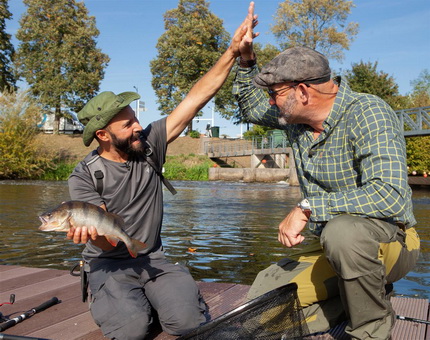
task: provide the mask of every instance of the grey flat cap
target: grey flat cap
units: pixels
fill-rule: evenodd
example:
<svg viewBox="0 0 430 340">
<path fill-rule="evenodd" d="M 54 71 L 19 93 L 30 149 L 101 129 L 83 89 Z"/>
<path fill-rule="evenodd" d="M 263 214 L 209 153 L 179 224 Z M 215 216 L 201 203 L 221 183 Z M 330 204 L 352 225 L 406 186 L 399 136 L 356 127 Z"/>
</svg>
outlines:
<svg viewBox="0 0 430 340">
<path fill-rule="evenodd" d="M 273 85 L 286 82 L 291 82 L 313 84 L 317 84 L 327 82 L 331 76 L 331 71 L 327 58 L 320 53 L 310 48 L 304 47 L 292 47 L 282 52 L 263 67 L 260 73 L 255 76 L 253 80 L 254 85 L 260 88 L 267 89 Z"/>
</svg>

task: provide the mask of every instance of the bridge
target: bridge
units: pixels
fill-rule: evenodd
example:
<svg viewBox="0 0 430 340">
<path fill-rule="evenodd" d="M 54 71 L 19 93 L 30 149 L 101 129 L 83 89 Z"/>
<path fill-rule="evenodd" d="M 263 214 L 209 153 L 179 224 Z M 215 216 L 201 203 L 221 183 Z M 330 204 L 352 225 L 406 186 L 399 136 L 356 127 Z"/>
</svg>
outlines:
<svg viewBox="0 0 430 340">
<path fill-rule="evenodd" d="M 405 137 L 420 136 L 430 135 L 430 106 L 425 107 L 421 107 L 396 111 L 397 114 L 401 122 L 404 127 L 404 133 Z"/>
<path fill-rule="evenodd" d="M 289 153 L 289 147 L 287 139 L 283 136 L 283 132 L 279 130 L 278 133 L 267 137 L 255 137 L 251 140 L 214 140 L 205 142 L 204 151 L 210 158 L 229 157 L 274 154 L 280 154 Z M 397 114 L 404 127 L 404 137 L 421 136 L 430 135 L 430 106 L 425 107 L 421 107 L 396 111 Z"/>
<path fill-rule="evenodd" d="M 251 156 L 251 169 L 266 168 L 284 169 L 288 171 L 290 184 L 294 184 L 298 181 L 295 175 L 295 166 L 292 155 L 292 151 L 286 138 L 281 130 L 275 130 L 271 136 L 263 137 L 262 136 L 254 137 L 250 140 L 213 140 L 204 142 L 204 153 L 214 160 L 222 158 L 246 156 Z M 396 111 L 397 114 L 404 128 L 404 137 L 423 136 L 430 135 L 430 106 L 425 107 L 421 107 Z M 214 170 L 211 172 L 220 172 L 220 169 Z"/>
</svg>

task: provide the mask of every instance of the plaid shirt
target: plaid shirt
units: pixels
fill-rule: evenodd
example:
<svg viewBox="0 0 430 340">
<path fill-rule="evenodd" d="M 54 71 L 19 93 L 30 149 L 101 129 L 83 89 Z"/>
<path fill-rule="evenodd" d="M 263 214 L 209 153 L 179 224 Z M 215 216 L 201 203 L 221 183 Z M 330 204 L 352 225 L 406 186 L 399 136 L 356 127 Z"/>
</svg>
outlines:
<svg viewBox="0 0 430 340">
<path fill-rule="evenodd" d="M 412 210 L 411 191 L 407 181 L 407 176 L 405 142 L 401 125 L 394 111 L 381 99 L 373 95 L 352 92 L 345 80 L 335 78 L 340 85 L 333 107 L 323 124 L 324 131 L 314 140 L 312 127 L 304 124 L 296 124 L 281 126 L 278 121 L 278 108 L 270 105 L 265 91 L 254 87 L 251 80 L 258 72 L 258 67 L 249 68 L 239 68 L 236 76 L 233 91 L 239 103 L 241 113 L 253 123 L 285 130 L 293 150 L 300 185 L 304 196 L 309 200 L 312 212 L 309 227 L 312 232 L 319 235 L 325 223 L 336 216 L 344 213 L 367 217 L 377 218 L 391 222 L 400 222 L 409 227 L 416 223 Z"/>
</svg>

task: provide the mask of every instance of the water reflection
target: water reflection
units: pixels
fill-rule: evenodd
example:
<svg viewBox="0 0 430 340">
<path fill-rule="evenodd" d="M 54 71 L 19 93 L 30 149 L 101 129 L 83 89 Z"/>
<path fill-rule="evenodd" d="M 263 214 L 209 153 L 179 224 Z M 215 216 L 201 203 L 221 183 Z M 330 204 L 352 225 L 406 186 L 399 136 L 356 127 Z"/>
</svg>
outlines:
<svg viewBox="0 0 430 340">
<path fill-rule="evenodd" d="M 299 189 L 281 184 L 206 182 L 192 182 L 179 181 L 173 182 L 179 193 L 173 197 L 167 190 L 165 194 L 165 208 L 164 225 L 162 234 L 167 254 L 172 261 L 187 265 L 196 280 L 231 282 L 251 284 L 257 273 L 272 263 L 288 255 L 291 250 L 282 246 L 277 240 L 277 226 L 300 197 Z M 37 215 L 49 208 L 69 199 L 67 184 L 63 182 L 23 182 L 5 181 L 0 183 L 0 234 L 4 244 L 0 251 L 0 264 L 10 264 L 61 269 L 69 269 L 80 257 L 82 246 L 76 245 L 65 239 L 65 233 L 54 233 L 41 232 L 36 229 L 40 224 Z M 395 293 L 410 296 L 429 297 L 430 223 L 430 190 L 414 190 L 414 212 L 419 223 L 417 227 L 422 240 L 422 254 L 416 268 L 404 279 L 395 284 Z M 308 240 L 313 236 L 306 234 Z"/>
</svg>

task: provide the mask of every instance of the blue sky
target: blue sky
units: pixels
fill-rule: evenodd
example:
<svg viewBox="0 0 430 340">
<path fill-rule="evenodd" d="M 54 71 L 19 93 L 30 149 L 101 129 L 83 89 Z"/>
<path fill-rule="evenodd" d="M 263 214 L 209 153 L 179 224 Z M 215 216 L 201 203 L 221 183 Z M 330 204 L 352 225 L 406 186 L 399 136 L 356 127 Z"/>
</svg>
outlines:
<svg viewBox="0 0 430 340">
<path fill-rule="evenodd" d="M 421 71 L 430 68 L 430 0 L 355 0 L 355 6 L 347 20 L 359 23 L 360 29 L 355 41 L 351 45 L 349 51 L 345 51 L 345 60 L 341 63 L 330 61 L 332 69 L 341 74 L 343 70 L 351 69 L 351 64 L 359 62 L 378 62 L 378 70 L 393 76 L 399 86 L 400 93 L 404 95 L 412 91 L 410 82 L 418 78 Z M 151 75 L 149 62 L 157 56 L 156 44 L 158 39 L 164 31 L 163 15 L 166 11 L 177 7 L 178 0 L 85 0 L 84 2 L 91 15 L 95 17 L 100 34 L 98 38 L 98 47 L 111 58 L 101 85 L 101 91 L 112 91 L 116 92 L 133 91 L 137 88 L 148 111 L 139 114 L 142 125 L 162 117 L 158 112 L 155 94 L 151 86 Z M 245 0 L 211 0 L 209 9 L 223 21 L 225 29 L 232 34 L 245 16 L 249 2 Z M 256 30 L 261 33 L 257 40 L 263 44 L 270 43 L 278 45 L 270 30 L 278 6 L 279 0 L 255 0 L 255 11 L 259 16 L 259 25 Z M 26 9 L 21 0 L 9 0 L 9 10 L 13 15 L 13 20 L 6 22 L 6 31 L 14 36 L 18 27 L 18 20 Z M 234 137 L 240 134 L 241 128 L 215 115 L 215 125 L 220 127 L 220 133 Z M 201 121 L 193 124 L 199 131 L 204 132 L 207 121 Z M 210 102 L 204 110 L 204 119 L 211 118 Z"/>
</svg>

